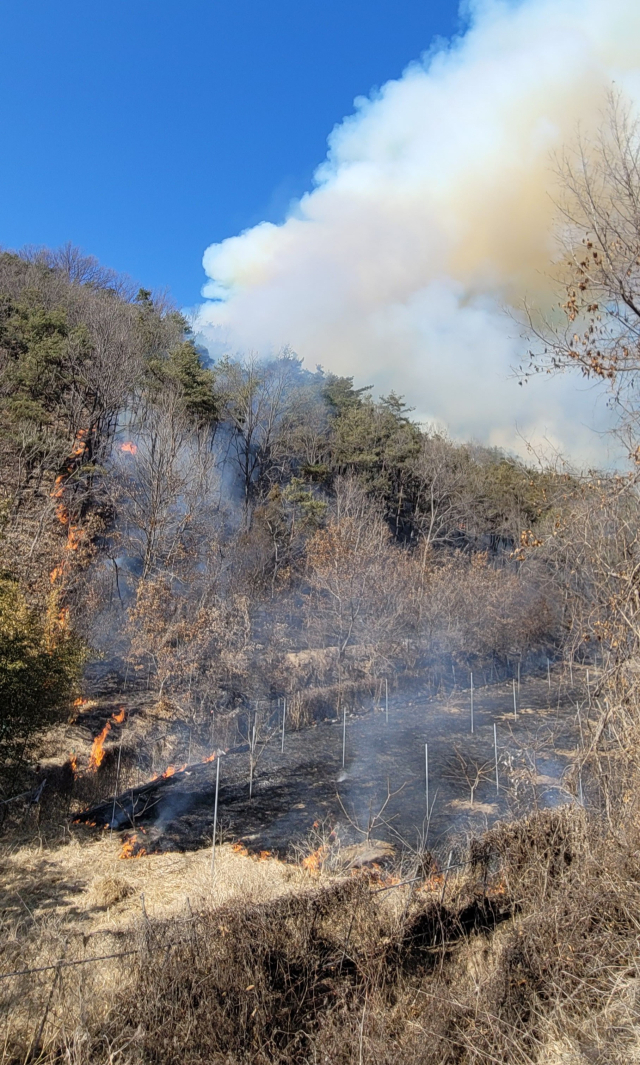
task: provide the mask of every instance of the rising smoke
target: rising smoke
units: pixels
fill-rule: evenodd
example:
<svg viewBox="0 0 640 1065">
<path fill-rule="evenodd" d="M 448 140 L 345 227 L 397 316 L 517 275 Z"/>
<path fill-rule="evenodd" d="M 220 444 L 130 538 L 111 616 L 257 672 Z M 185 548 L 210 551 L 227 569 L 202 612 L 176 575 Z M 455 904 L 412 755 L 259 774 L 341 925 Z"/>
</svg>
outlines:
<svg viewBox="0 0 640 1065">
<path fill-rule="evenodd" d="M 312 369 L 318 362 L 330 371 L 351 375 L 383 392 L 392 389 L 404 393 L 420 418 L 446 425 L 454 435 L 523 451 L 523 437 L 538 445 L 545 439 L 580 462 L 607 462 L 607 450 L 593 428 L 604 428 L 606 413 L 595 390 L 575 379 L 537 380 L 520 389 L 511 372 L 526 349 L 518 325 L 504 308 L 520 313 L 524 298 L 544 308 L 554 300 L 547 272 L 555 250 L 553 223 L 557 191 L 552 154 L 575 137 L 578 126 L 587 134 L 599 125 L 612 83 L 635 100 L 640 99 L 640 6 L 633 0 L 528 0 L 517 4 L 478 0 L 470 5 L 467 32 L 448 43 L 440 43 L 378 92 L 355 102 L 355 112 L 332 130 L 327 158 L 315 174 L 315 188 L 294 205 L 281 226 L 265 222 L 207 249 L 203 262 L 209 279 L 195 323 L 213 350 L 273 350 L 289 343 Z"/>
</svg>

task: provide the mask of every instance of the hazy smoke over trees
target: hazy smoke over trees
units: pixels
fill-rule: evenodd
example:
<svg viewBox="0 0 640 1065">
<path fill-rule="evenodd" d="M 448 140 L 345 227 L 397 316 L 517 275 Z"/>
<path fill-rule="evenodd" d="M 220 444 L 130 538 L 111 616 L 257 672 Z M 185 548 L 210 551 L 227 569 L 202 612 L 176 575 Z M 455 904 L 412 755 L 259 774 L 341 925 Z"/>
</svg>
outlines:
<svg viewBox="0 0 640 1065">
<path fill-rule="evenodd" d="M 329 370 L 372 382 L 383 392 L 393 387 L 408 397 L 419 417 L 444 422 L 455 435 L 522 451 L 520 434 L 536 443 L 547 437 L 580 461 L 603 462 L 606 452 L 588 426 L 602 425 L 605 416 L 592 390 L 578 388 L 575 381 L 535 382 L 520 390 L 510 373 L 526 348 L 517 323 L 504 314 L 505 305 L 520 313 L 525 296 L 544 307 L 554 303 L 548 263 L 556 254 L 552 228 L 556 190 L 552 154 L 574 138 L 578 124 L 587 132 L 599 124 L 612 81 L 637 99 L 640 11 L 632 1 L 527 0 L 523 3 L 472 3 L 468 30 L 448 45 L 439 44 L 371 98 L 357 100 L 355 113 L 331 132 L 327 159 L 317 170 L 315 188 L 294 205 L 282 226 L 264 222 L 205 251 L 204 266 L 210 280 L 196 321 L 212 347 L 269 350 L 289 343 L 311 368 L 319 361 Z"/>
</svg>

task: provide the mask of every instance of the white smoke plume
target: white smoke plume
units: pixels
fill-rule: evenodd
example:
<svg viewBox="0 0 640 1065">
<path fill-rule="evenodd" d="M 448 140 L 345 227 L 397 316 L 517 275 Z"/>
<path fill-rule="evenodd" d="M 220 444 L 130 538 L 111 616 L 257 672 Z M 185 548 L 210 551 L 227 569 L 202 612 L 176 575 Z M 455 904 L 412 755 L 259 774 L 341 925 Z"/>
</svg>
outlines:
<svg viewBox="0 0 640 1065">
<path fill-rule="evenodd" d="M 640 4 L 635 0 L 527 0 L 517 3 L 477 0 L 468 11 L 468 29 L 458 38 L 438 45 L 372 96 L 355 101 L 355 113 L 332 130 L 326 161 L 317 169 L 314 188 L 297 202 L 282 225 L 263 223 L 207 249 L 203 263 L 209 279 L 195 323 L 214 351 L 270 351 L 289 344 L 312 370 L 318 364 L 335 373 L 354 375 L 358 384 L 373 383 L 378 392 L 402 392 L 420 418 L 446 425 L 453 435 L 523 451 L 522 437 L 537 444 L 545 438 L 578 462 L 607 462 L 603 437 L 593 431 L 606 423 L 605 407 L 592 388 L 574 378 L 538 379 L 521 388 L 511 373 L 526 347 L 504 307 L 520 308 L 525 297 L 541 306 L 553 299 L 547 275 L 554 250 L 554 152 L 600 123 L 612 84 L 640 101 Z"/>
</svg>

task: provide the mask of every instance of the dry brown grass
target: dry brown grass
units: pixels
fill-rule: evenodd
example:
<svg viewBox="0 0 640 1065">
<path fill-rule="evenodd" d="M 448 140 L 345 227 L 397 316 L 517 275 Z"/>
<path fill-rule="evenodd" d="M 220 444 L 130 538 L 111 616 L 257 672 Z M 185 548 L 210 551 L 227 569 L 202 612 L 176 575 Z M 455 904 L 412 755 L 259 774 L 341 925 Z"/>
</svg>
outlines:
<svg viewBox="0 0 640 1065">
<path fill-rule="evenodd" d="M 640 860 L 636 844 L 604 835 L 577 809 L 538 813 L 521 822 L 497 828 L 472 848 L 473 865 L 449 881 L 443 906 L 441 877 L 431 878 L 418 890 L 408 886 L 380 893 L 367 874 L 331 879 L 311 877 L 273 861 L 258 862 L 221 847 L 216 884 L 207 883 L 207 854 L 158 856 L 116 863 L 108 839 L 87 847 L 72 843 L 57 866 L 58 891 L 69 896 L 73 883 L 85 885 L 61 912 L 48 912 L 43 887 L 36 884 L 38 853 L 11 858 L 25 891 L 6 923 L 5 970 L 21 957 L 42 961 L 134 949 L 138 953 L 104 963 L 16 978 L 3 987 L 4 1004 L 14 1012 L 5 1027 L 4 1062 L 22 1061 L 42 1026 L 38 1060 L 83 1063 L 260 1065 L 326 1062 L 393 1065 L 610 1065 L 639 1060 L 638 1018 L 640 977 Z M 85 913 L 85 935 L 72 940 L 69 934 L 79 913 Z"/>
</svg>

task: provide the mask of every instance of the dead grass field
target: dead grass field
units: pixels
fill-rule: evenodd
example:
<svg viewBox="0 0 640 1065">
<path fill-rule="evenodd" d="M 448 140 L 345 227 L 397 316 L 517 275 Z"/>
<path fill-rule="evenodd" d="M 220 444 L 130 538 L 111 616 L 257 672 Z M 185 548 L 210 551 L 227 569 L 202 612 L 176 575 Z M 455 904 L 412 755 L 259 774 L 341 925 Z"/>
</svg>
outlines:
<svg viewBox="0 0 640 1065">
<path fill-rule="evenodd" d="M 415 885 L 380 892 L 380 874 L 314 875 L 271 858 L 258 862 L 226 845 L 218 849 L 216 880 L 210 880 L 210 853 L 154 855 L 120 862 L 115 841 L 76 839 L 61 847 L 22 847 L 5 854 L 2 905 L 2 970 L 52 966 L 0 982 L 3 1021 L 0 1060 L 6 1065 L 29 1061 L 137 1065 L 244 1065 L 334 1063 L 344 1065 L 613 1065 L 640 1062 L 640 861 L 631 828 L 626 842 L 596 833 L 578 810 L 541 811 L 522 821 L 496 827 L 472 849 L 473 863 L 444 882 L 441 873 Z M 56 964 L 112 954 L 125 955 L 85 965 Z M 488 871 L 487 853 L 500 855 Z"/>
</svg>

